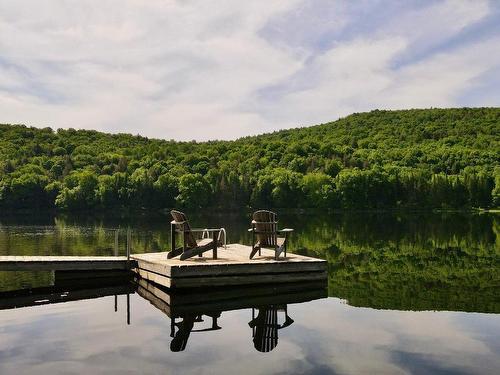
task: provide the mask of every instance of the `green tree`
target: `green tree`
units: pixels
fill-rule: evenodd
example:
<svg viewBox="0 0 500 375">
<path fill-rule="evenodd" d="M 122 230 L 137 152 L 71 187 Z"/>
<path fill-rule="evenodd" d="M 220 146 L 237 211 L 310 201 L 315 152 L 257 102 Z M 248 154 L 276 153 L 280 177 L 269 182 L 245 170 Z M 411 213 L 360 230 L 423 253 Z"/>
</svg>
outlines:
<svg viewBox="0 0 500 375">
<path fill-rule="evenodd" d="M 304 195 L 304 201 L 303 205 L 307 207 L 314 207 L 318 208 L 325 207 L 335 207 L 336 205 L 335 183 L 333 178 L 325 174 L 317 172 L 309 173 L 304 176 L 302 180 L 302 188 Z"/>
<path fill-rule="evenodd" d="M 209 184 L 201 174 L 198 173 L 194 174 L 187 174 L 182 176 L 179 181 L 179 194 L 176 198 L 176 202 L 182 206 L 195 208 L 198 207 L 203 207 L 209 204 L 211 194 L 211 190 Z"/>
<path fill-rule="evenodd" d="M 73 172 L 67 176 L 64 182 L 64 186 L 58 195 L 55 202 L 57 207 L 67 209 L 89 209 L 95 206 L 98 201 L 98 180 L 95 174 L 89 170 L 82 170 L 84 171 Z"/>
</svg>

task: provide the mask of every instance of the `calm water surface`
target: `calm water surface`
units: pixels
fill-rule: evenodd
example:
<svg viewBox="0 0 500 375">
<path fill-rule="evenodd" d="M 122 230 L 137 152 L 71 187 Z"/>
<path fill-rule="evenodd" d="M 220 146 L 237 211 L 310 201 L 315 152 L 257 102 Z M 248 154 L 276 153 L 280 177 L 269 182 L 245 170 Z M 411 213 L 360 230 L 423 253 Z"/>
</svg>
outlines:
<svg viewBox="0 0 500 375">
<path fill-rule="evenodd" d="M 312 213 L 280 214 L 281 225 L 296 228 L 290 246 L 292 251 L 326 259 L 329 265 L 328 298 L 311 297 L 309 302 L 296 303 L 306 291 L 294 294 L 286 303 L 244 306 L 221 309 L 185 312 L 176 318 L 174 327 L 164 306 L 144 291 L 119 284 L 111 286 L 102 293 L 103 297 L 48 305 L 42 296 L 38 306 L 11 308 L 10 302 L 15 290 L 49 291 L 64 294 L 61 289 L 54 290 L 55 275 L 51 273 L 0 272 L 0 374 L 47 373 L 244 373 L 259 374 L 292 373 L 317 374 L 500 374 L 500 217 L 493 215 L 439 214 L 416 215 L 370 214 L 320 216 Z M 168 217 L 89 218 L 17 216 L 0 218 L 0 255 L 110 255 L 124 253 L 125 228 L 131 227 L 134 252 L 160 251 L 169 247 Z M 248 214 L 192 216 L 192 226 L 226 226 L 230 242 L 249 243 L 247 234 Z M 115 249 L 115 232 L 119 228 L 119 248 Z"/>
</svg>

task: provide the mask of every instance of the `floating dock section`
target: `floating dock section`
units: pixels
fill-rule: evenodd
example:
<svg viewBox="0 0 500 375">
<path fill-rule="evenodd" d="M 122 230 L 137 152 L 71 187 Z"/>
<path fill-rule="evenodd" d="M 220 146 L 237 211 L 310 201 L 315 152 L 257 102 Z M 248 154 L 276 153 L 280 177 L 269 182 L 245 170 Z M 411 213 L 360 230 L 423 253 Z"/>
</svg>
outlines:
<svg viewBox="0 0 500 375">
<path fill-rule="evenodd" d="M 326 261 L 319 259 L 288 253 L 286 258 L 274 259 L 274 251 L 262 248 L 262 255 L 249 259 L 251 247 L 238 244 L 231 244 L 224 248 L 219 248 L 217 259 L 212 259 L 210 252 L 205 253 L 203 257 L 194 257 L 187 260 L 167 259 L 166 253 L 149 253 L 132 255 L 131 259 L 135 261 L 137 265 L 135 271 L 140 277 L 146 280 L 171 289 L 182 288 L 267 284 L 290 282 L 321 281 L 326 281 L 327 277 L 326 268 Z"/>
</svg>

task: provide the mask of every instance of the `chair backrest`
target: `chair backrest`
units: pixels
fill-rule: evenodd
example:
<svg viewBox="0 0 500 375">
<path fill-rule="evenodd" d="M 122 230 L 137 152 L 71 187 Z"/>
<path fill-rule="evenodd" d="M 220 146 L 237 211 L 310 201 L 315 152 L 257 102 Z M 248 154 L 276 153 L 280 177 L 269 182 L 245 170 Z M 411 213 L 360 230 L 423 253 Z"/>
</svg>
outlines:
<svg viewBox="0 0 500 375">
<path fill-rule="evenodd" d="M 278 227 L 277 216 L 274 212 L 266 210 L 260 210 L 253 213 L 253 219 L 252 224 L 257 232 L 262 232 L 257 234 L 257 238 L 261 245 L 262 246 L 277 246 L 277 231 Z"/>
<path fill-rule="evenodd" d="M 185 235 L 186 237 L 186 245 L 191 248 L 198 246 L 196 240 L 191 230 L 191 228 L 185 214 L 181 212 L 176 210 L 171 210 L 171 214 L 175 222 L 175 226 L 177 230 L 182 231 L 186 231 Z"/>
</svg>

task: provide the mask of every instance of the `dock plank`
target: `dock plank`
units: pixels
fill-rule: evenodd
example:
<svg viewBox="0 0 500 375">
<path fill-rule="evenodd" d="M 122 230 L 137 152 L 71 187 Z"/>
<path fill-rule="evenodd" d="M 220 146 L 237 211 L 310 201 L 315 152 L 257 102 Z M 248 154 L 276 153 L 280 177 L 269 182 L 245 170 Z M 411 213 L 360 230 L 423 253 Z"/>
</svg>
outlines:
<svg viewBox="0 0 500 375">
<path fill-rule="evenodd" d="M 63 270 L 67 271 L 76 270 L 124 270 L 129 269 L 137 263 L 134 260 L 128 261 L 126 257 L 84 256 L 0 256 L 0 271 L 50 271 Z"/>
<path fill-rule="evenodd" d="M 139 276 L 148 281 L 170 288 L 191 288 L 209 286 L 227 286 L 257 284 L 268 284 L 289 282 L 310 281 L 319 281 L 324 280 L 328 277 L 326 271 L 320 272 L 297 272 L 273 274 L 264 274 L 254 275 L 250 274 L 242 275 L 231 275 L 229 276 L 223 275 L 200 277 L 178 277 L 172 278 L 152 272 L 141 269 L 135 269 Z"/>
</svg>

